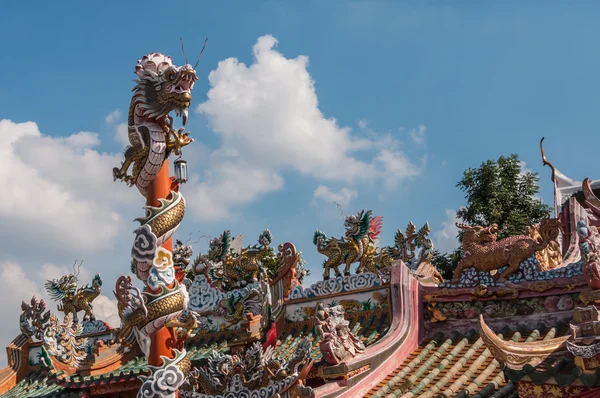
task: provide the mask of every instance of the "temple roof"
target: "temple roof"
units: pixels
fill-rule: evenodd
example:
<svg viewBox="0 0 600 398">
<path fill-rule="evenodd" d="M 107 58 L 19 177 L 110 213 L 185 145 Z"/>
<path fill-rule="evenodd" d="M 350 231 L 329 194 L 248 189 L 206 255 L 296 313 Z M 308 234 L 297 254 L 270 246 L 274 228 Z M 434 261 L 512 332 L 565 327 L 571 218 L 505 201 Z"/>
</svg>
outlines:
<svg viewBox="0 0 600 398">
<path fill-rule="evenodd" d="M 453 332 L 449 334 L 438 333 L 431 338 L 424 341 L 392 372 L 371 389 L 367 395 L 372 398 L 393 397 L 400 397 L 404 398 L 417 397 L 429 398 L 470 397 L 484 398 L 489 397 L 507 397 L 516 396 L 516 385 L 506 380 L 502 370 L 502 366 L 493 356 L 475 328 L 464 334 Z M 511 332 L 506 327 L 501 334 L 504 338 L 509 338 L 513 341 L 535 341 L 544 339 L 547 335 L 537 330 L 525 333 Z"/>
</svg>

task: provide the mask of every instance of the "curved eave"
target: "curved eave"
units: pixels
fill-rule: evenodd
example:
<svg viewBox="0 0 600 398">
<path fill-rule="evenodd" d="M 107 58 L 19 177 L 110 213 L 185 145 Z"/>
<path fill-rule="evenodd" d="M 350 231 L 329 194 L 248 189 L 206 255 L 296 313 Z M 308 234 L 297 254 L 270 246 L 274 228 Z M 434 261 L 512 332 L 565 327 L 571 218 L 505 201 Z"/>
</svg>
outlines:
<svg viewBox="0 0 600 398">
<path fill-rule="evenodd" d="M 487 325 L 484 320 L 482 315 L 480 315 L 479 324 L 480 334 L 485 344 L 495 358 L 497 360 L 508 368 L 514 370 L 521 370 L 527 365 L 534 367 L 538 365 L 545 359 L 552 355 L 567 354 L 566 342 L 570 337 L 570 335 L 563 336 L 556 338 L 551 338 L 533 342 L 522 342 L 506 341 L 497 336 Z"/>
</svg>

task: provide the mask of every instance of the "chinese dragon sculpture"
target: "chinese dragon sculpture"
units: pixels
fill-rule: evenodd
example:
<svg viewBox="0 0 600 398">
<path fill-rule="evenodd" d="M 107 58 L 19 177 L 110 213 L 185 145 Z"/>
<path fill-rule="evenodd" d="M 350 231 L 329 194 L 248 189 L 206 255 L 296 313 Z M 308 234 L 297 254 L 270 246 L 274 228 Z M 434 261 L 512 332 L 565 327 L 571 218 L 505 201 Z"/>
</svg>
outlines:
<svg viewBox="0 0 600 398">
<path fill-rule="evenodd" d="M 337 365 L 347 360 L 364 351 L 365 347 L 361 340 L 349 329 L 349 322 L 344 319 L 344 307 L 340 305 L 328 308 L 324 308 L 323 303 L 318 303 L 316 308 L 314 320 L 314 326 L 316 338 L 320 340 L 319 347 L 325 362 L 330 365 Z"/>
<path fill-rule="evenodd" d="M 210 240 L 208 254 L 199 254 L 193 262 L 194 280 L 189 288 L 193 293 L 193 299 L 190 303 L 190 308 L 200 316 L 199 321 L 201 326 L 198 333 L 236 328 L 240 327 L 248 317 L 253 318 L 259 315 L 267 317 L 267 309 L 271 304 L 271 298 L 267 275 L 261 263 L 264 256 L 269 253 L 272 236 L 270 230 L 266 229 L 259 236 L 257 244 L 244 247 L 242 234 L 232 238 L 229 230 Z"/>
<path fill-rule="evenodd" d="M 381 216 L 373 217 L 371 210 L 366 211 L 362 210 L 356 215 L 350 215 L 345 218 L 344 225 L 346 230 L 344 238 L 330 238 L 323 232 L 319 230 L 315 231 L 313 238 L 313 243 L 317 246 L 317 251 L 327 257 L 323 264 L 324 270 L 323 280 L 328 280 L 330 277 L 330 270 L 333 269 L 336 277 L 340 277 L 339 265 L 345 264 L 344 275 L 350 275 L 351 265 L 356 262 L 360 263 L 356 272 L 361 272 L 367 267 L 367 263 L 373 258 L 370 255 L 376 246 L 375 242 L 378 238 L 381 230 L 382 220 Z"/>
<path fill-rule="evenodd" d="M 534 254 L 547 248 L 555 240 L 562 229 L 559 219 L 547 218 L 540 223 L 539 230 L 540 240 L 535 239 L 528 235 L 519 235 L 511 236 L 501 240 L 497 240 L 497 236 L 501 232 L 495 223 L 488 227 L 478 226 L 469 226 L 462 224 L 456 224 L 458 228 L 464 231 L 462 246 L 464 257 L 459 263 L 454 273 L 453 282 L 459 282 L 461 274 L 465 269 L 473 267 L 478 271 L 495 271 L 508 264 L 508 268 L 501 273 L 493 275 L 494 280 L 504 279 L 518 271 L 521 263 Z"/>
<path fill-rule="evenodd" d="M 241 355 L 233 355 L 223 354 L 215 350 L 210 352 L 200 367 L 191 372 L 187 382 L 180 393 L 183 397 L 206 398 L 212 396 L 253 396 L 268 397 L 281 396 L 298 381 L 300 373 L 307 373 L 312 365 L 310 357 L 312 346 L 308 338 L 303 338 L 296 345 L 292 354 L 286 359 L 277 355 L 276 350 L 272 347 L 263 348 L 259 341 L 253 344 Z"/>
<path fill-rule="evenodd" d="M 185 212 L 185 200 L 180 192 L 178 182 L 171 176 L 171 189 L 166 198 L 158 198 L 159 206 L 146 206 L 146 216 L 136 219 L 141 225 L 135 230 L 132 251 L 131 271 L 146 285 L 142 292 L 134 286 L 130 276 L 122 276 L 118 279 L 114 293 L 117 299 L 119 315 L 123 324 L 120 339 L 125 340 L 133 334 L 145 355 L 150 356 L 152 336 L 163 327 L 175 328 L 177 349 L 172 350 L 173 358 L 162 357 L 163 365 L 151 367 L 152 375 L 145 379 L 138 396 L 149 397 L 170 397 L 181 386 L 190 368 L 189 360 L 182 343 L 197 326 L 195 315 L 187 309 L 189 298 L 186 287 L 183 283 L 186 267 L 192 254 L 190 246 L 179 244 L 172 252 L 163 246 L 179 227 Z M 191 90 L 198 79 L 194 67 L 187 63 L 183 66 L 174 66 L 171 58 L 159 53 L 150 53 L 138 61 L 135 70 L 137 76 L 128 113 L 128 136 L 130 143 L 124 153 L 125 159 L 120 168 L 113 168 L 113 177 L 124 181 L 130 186 L 135 185 L 140 193 L 145 197 L 149 196 L 152 185 L 170 154 L 180 155 L 183 147 L 194 141 L 182 128 L 175 130 L 170 112 L 182 117 L 182 123 L 186 124 L 188 112 L 192 99 Z M 132 173 L 127 173 L 132 165 Z"/>
<path fill-rule="evenodd" d="M 266 273 L 261 264 L 261 260 L 269 251 L 272 240 L 272 234 L 267 228 L 260 234 L 257 244 L 243 248 L 243 238 L 241 235 L 232 239 L 230 230 L 224 231 L 220 236 L 216 237 L 209 242 L 209 250 L 207 255 L 199 255 L 194 262 L 194 269 L 202 269 L 210 279 L 212 284 L 218 288 L 222 288 L 226 290 L 230 290 L 259 280 L 259 274 L 265 277 Z"/>
<path fill-rule="evenodd" d="M 73 322 L 78 323 L 77 313 L 81 311 L 85 311 L 84 321 L 95 321 L 92 303 L 95 298 L 99 296 L 101 292 L 102 281 L 100 274 L 96 274 L 93 279 L 91 285 L 86 285 L 78 289 L 77 284 L 78 280 L 76 274 L 68 274 L 57 280 L 48 280 L 45 285 L 47 291 L 52 299 L 59 301 L 58 310 L 62 312 L 67 316 L 68 314 L 72 315 Z"/>
</svg>

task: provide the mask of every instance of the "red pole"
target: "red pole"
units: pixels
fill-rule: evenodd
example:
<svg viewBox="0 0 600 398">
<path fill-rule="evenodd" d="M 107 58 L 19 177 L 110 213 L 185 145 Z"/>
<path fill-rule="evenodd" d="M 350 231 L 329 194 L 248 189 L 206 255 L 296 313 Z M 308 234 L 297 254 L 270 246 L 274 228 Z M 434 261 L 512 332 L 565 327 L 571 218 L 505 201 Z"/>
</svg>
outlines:
<svg viewBox="0 0 600 398">
<path fill-rule="evenodd" d="M 174 342 L 174 331 L 169 330 L 169 328 L 163 327 L 151 336 L 151 341 L 150 354 L 148 360 L 148 365 L 159 366 L 163 364 L 160 356 L 165 356 L 169 358 L 173 357 L 172 349 Z M 168 198 L 171 188 L 171 180 L 169 174 L 169 163 L 167 158 L 164 162 L 158 174 L 155 179 L 148 188 L 146 196 L 146 204 L 152 206 L 160 206 L 159 198 Z M 172 252 L 172 240 L 171 237 L 161 246 Z"/>
</svg>

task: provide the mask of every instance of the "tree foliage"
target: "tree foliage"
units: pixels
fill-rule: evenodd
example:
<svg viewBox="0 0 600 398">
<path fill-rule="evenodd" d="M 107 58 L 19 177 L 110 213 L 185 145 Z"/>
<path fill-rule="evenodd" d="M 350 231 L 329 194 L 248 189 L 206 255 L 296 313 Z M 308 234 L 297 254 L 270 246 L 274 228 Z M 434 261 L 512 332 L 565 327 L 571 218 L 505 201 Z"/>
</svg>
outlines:
<svg viewBox="0 0 600 398">
<path fill-rule="evenodd" d="M 539 193 L 539 178 L 537 173 L 522 170 L 522 163 L 515 153 L 507 157 L 501 156 L 496 160 L 487 160 L 475 169 L 470 168 L 465 171 L 462 178 L 456 185 L 465 193 L 466 205 L 457 210 L 457 217 L 460 221 L 469 225 L 479 225 L 487 227 L 495 223 L 503 231 L 499 235 L 499 239 L 514 235 L 525 234 L 528 227 L 539 222 L 550 213 L 550 207 L 535 196 Z M 462 257 L 462 249 L 459 247 L 451 253 L 441 253 L 436 250 L 432 259 L 432 263 L 442 274 L 445 279 L 450 279 L 454 270 Z M 458 238 L 462 243 L 462 233 L 458 232 Z"/>
<path fill-rule="evenodd" d="M 441 274 L 446 281 L 452 279 L 453 273 L 462 257 L 462 249 L 463 248 L 459 247 L 451 253 L 442 253 L 435 249 L 433 255 L 431 263 Z"/>
<path fill-rule="evenodd" d="M 281 265 L 277 256 L 273 248 L 269 247 L 267 252 L 261 259 L 261 264 L 265 269 L 269 278 L 274 278 L 278 273 Z M 305 276 L 310 275 L 310 271 L 303 267 L 305 263 L 300 252 L 300 257 L 297 276 L 301 284 Z"/>
<path fill-rule="evenodd" d="M 515 153 L 508 157 L 500 156 L 497 161 L 491 160 L 484 161 L 479 168 L 473 169 L 469 168 L 464 172 L 462 180 L 457 183 L 457 187 L 464 191 L 467 205 L 457 211 L 458 218 L 463 222 L 470 225 L 476 225 L 489 226 L 495 223 L 501 229 L 505 229 L 499 238 L 515 235 L 525 234 L 528 227 L 539 222 L 550 213 L 550 207 L 535 196 L 539 193 L 539 178 L 537 173 L 521 170 L 521 162 Z"/>
</svg>

